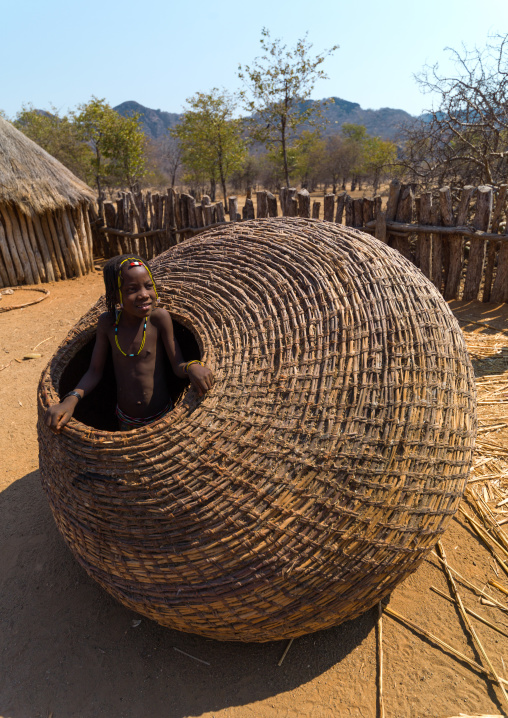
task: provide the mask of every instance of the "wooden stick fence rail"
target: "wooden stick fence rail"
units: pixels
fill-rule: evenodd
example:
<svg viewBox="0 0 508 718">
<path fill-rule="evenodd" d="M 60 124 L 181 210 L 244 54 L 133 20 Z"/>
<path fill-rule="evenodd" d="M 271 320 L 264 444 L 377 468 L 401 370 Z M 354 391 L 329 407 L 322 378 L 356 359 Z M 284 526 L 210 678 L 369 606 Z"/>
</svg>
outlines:
<svg viewBox="0 0 508 718">
<path fill-rule="evenodd" d="M 386 209 L 382 209 L 382 197 L 352 199 L 346 192 L 325 194 L 322 202 L 312 201 L 307 189 L 281 188 L 278 198 L 266 190 L 256 192 L 255 201 L 248 197 L 240 215 L 236 196 L 229 197 L 227 203 L 230 222 L 279 216 L 320 218 L 322 204 L 324 220 L 360 229 L 369 232 L 401 253 L 424 273 L 447 299 L 480 299 L 485 302 L 508 303 L 508 234 L 506 230 L 506 202 L 508 198 L 508 184 L 495 188 L 489 186 L 467 187 L 453 192 L 448 186 L 415 196 L 415 186 L 394 180 L 390 185 Z M 169 189 L 166 194 L 122 192 L 115 202 L 104 202 L 105 226 L 93 213 L 91 218 L 94 238 L 94 252 L 105 257 L 131 252 L 150 259 L 187 238 L 226 222 L 223 202 L 212 203 L 206 195 L 199 201 L 190 195 Z"/>
</svg>

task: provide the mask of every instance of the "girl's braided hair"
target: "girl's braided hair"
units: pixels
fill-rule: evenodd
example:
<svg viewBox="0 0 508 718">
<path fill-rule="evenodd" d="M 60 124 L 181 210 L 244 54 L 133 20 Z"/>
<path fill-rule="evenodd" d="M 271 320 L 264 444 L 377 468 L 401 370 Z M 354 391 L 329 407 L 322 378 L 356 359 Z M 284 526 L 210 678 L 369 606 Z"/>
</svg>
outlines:
<svg viewBox="0 0 508 718">
<path fill-rule="evenodd" d="M 103 275 L 105 287 L 105 295 L 107 310 L 111 313 L 114 318 L 115 315 L 116 305 L 118 301 L 118 277 L 121 270 L 121 265 L 123 261 L 129 259 L 141 262 L 146 268 L 148 266 L 145 260 L 138 256 L 133 254 L 124 254 L 113 257 L 107 261 L 103 268 Z"/>
</svg>

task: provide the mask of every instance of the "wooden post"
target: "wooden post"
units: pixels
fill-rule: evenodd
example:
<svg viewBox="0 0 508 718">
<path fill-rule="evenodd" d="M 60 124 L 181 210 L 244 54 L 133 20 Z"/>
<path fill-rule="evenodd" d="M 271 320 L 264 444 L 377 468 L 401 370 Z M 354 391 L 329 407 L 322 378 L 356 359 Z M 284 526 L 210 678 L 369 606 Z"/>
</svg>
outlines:
<svg viewBox="0 0 508 718">
<path fill-rule="evenodd" d="M 277 197 L 270 192 L 267 192 L 267 196 L 268 216 L 271 217 L 278 217 Z"/>
<path fill-rule="evenodd" d="M 289 196 L 287 200 L 287 216 L 290 217 L 296 217 L 298 214 L 298 202 L 295 196 Z"/>
<path fill-rule="evenodd" d="M 222 201 L 218 201 L 215 206 L 216 217 L 216 221 L 219 223 L 223 223 L 225 222 L 225 218 L 224 207 Z"/>
<path fill-rule="evenodd" d="M 0 250 L 4 261 L 4 265 L 8 276 L 8 283 L 14 287 L 17 283 L 17 278 L 13 260 L 11 254 L 2 222 L 0 221 Z"/>
<path fill-rule="evenodd" d="M 508 302 L 508 240 L 503 242 L 499 242 L 500 246 L 497 258 L 497 264 L 496 275 L 489 298 L 482 301 L 489 301 L 497 303 Z M 499 188 L 499 194 L 492 222 L 492 230 L 493 232 L 498 230 L 502 211 L 506 200 L 508 185 L 503 184 Z M 508 221 L 504 233 L 508 235 Z"/>
<path fill-rule="evenodd" d="M 59 277 L 63 280 L 67 278 L 67 270 L 64 256 L 62 252 L 56 229 L 52 220 L 51 212 L 49 210 L 45 213 L 40 215 L 41 225 L 48 243 L 48 247 L 51 242 L 58 263 Z"/>
<path fill-rule="evenodd" d="M 78 206 L 78 210 L 80 214 L 84 228 L 87 239 L 91 261 L 91 269 L 93 270 L 94 265 L 93 238 L 89 218 L 88 208 L 86 204 L 80 203 Z"/>
<path fill-rule="evenodd" d="M 323 215 L 323 220 L 333 222 L 334 218 L 335 194 L 329 193 L 324 196 Z"/>
<path fill-rule="evenodd" d="M 443 274 L 444 288 L 443 293 L 446 297 L 447 286 L 449 282 L 450 274 L 450 264 L 452 260 L 454 264 L 452 268 L 453 273 L 457 271 L 457 266 L 455 254 L 456 247 L 451 245 L 450 239 L 453 241 L 453 236 L 442 237 L 443 257 Z M 449 227 L 454 226 L 454 221 L 451 192 L 449 187 L 444 187 L 439 189 L 439 201 L 442 226 Z M 459 260 L 458 267 L 461 268 L 461 263 Z M 460 268 L 458 277 L 460 278 Z M 455 256 L 451 257 L 452 253 Z"/>
<path fill-rule="evenodd" d="M 248 220 L 255 219 L 255 213 L 253 200 L 247 196 L 243 210 L 243 219 Z"/>
<path fill-rule="evenodd" d="M 158 222 L 159 218 L 159 194 L 155 192 L 152 196 L 153 216 L 152 215 L 151 230 L 159 229 L 160 227 Z"/>
<path fill-rule="evenodd" d="M 26 276 L 27 270 L 30 272 L 32 279 L 26 283 L 32 284 L 40 283 L 40 278 L 28 237 L 24 236 L 21 226 L 16 215 L 13 206 L 7 205 L 9 216 L 11 223 L 12 230 L 16 238 L 18 245 L 18 253 L 20 246 L 24 253 L 20 256 L 26 264 L 24 268 Z"/>
<path fill-rule="evenodd" d="M 337 195 L 337 199 L 335 217 L 335 223 L 342 224 L 343 215 L 344 211 L 346 196 L 347 196 L 346 192 L 342 192 Z"/>
<path fill-rule="evenodd" d="M 268 212 L 267 191 L 259 191 L 256 193 L 257 205 L 257 218 L 264 218 L 268 217 Z"/>
<path fill-rule="evenodd" d="M 168 246 L 176 244 L 175 223 L 175 192 L 173 188 L 168 188 L 165 210 L 165 222 L 166 234 Z"/>
<path fill-rule="evenodd" d="M 14 265 L 16 270 L 17 280 L 20 284 L 25 282 L 28 284 L 33 284 L 33 278 L 24 246 L 19 246 L 19 241 L 13 230 L 7 206 L 3 204 L 0 209 L 4 221 L 6 238 L 9 246 Z"/>
<path fill-rule="evenodd" d="M 401 189 L 401 184 L 399 180 L 393 179 L 390 184 L 386 210 L 386 221 L 395 221 L 397 212 L 397 207 Z M 390 246 L 394 246 L 395 239 L 395 235 L 391 234 L 388 229 L 387 234 L 387 242 Z"/>
<path fill-rule="evenodd" d="M 363 216 L 363 226 L 366 227 L 367 223 L 373 220 L 375 215 L 374 214 L 374 199 L 363 198 L 362 210 Z"/>
<path fill-rule="evenodd" d="M 203 208 L 202 204 L 196 204 L 194 208 L 196 223 L 196 227 L 200 228 L 204 227 L 204 217 Z"/>
<path fill-rule="evenodd" d="M 179 197 L 179 201 L 178 203 L 180 211 L 180 222 L 181 224 L 180 229 L 188 228 L 189 224 L 188 209 L 185 199 L 185 195 L 183 192 Z"/>
<path fill-rule="evenodd" d="M 281 210 L 282 216 L 286 216 L 287 212 L 286 211 L 287 193 L 287 189 L 285 186 L 281 186 L 279 192 L 279 202 L 280 200 Z"/>
<path fill-rule="evenodd" d="M 68 249 L 72 262 L 76 276 L 80 277 L 87 273 L 84 268 L 84 264 L 79 245 L 74 240 L 73 234 L 68 222 L 67 214 L 65 210 L 56 210 L 55 214 L 56 214 L 63 233 L 64 241 L 66 241 Z"/>
<path fill-rule="evenodd" d="M 145 204 L 143 198 L 142 192 L 137 192 L 133 194 L 134 202 L 137 208 L 139 216 L 139 228 L 140 232 L 147 231 L 148 227 L 146 213 Z"/>
<path fill-rule="evenodd" d="M 353 226 L 359 228 L 363 227 L 363 198 L 357 198 L 353 200 Z"/>
<path fill-rule="evenodd" d="M 451 235 L 448 240 L 449 244 L 449 268 L 444 293 L 445 299 L 456 299 L 458 296 L 463 265 L 463 249 L 464 241 L 462 235 Z M 452 217 L 451 222 L 457 226 L 464 226 L 467 222 L 470 200 L 475 190 L 473 186 L 467 185 L 462 190 L 456 218 L 454 223 Z M 447 192 L 442 198 L 442 205 L 441 210 L 445 226 L 449 226 L 451 210 L 451 195 Z"/>
<path fill-rule="evenodd" d="M 310 210 L 311 212 L 310 204 L 310 200 L 311 200 L 309 192 L 305 189 L 301 189 L 297 194 L 298 209 L 297 212 L 299 217 L 310 218 Z"/>
<path fill-rule="evenodd" d="M 469 254 L 463 294 L 463 299 L 468 301 L 477 299 L 483 272 L 485 253 L 485 240 L 473 237 L 470 240 Z M 477 203 L 475 216 L 473 221 L 473 225 L 476 229 L 487 231 L 489 226 L 492 212 L 493 194 L 492 188 L 488 186 L 483 185 L 478 187 L 477 194 Z"/>
<path fill-rule="evenodd" d="M 0 286 L 3 287 L 8 287 L 10 283 L 9 281 L 9 277 L 7 273 L 6 268 L 4 268 L 4 266 L 1 261 L 0 264 Z"/>
<path fill-rule="evenodd" d="M 79 211 L 79 206 L 75 209 L 68 207 L 67 212 L 71 226 L 74 225 L 74 235 L 81 248 L 81 252 L 84 260 L 85 272 L 88 273 L 93 269 L 93 260 L 89 252 L 88 243 L 85 230 L 82 224 L 82 218 Z"/>
<path fill-rule="evenodd" d="M 423 274 L 430 280 L 432 276 L 432 234 L 423 234 L 418 236 L 418 244 L 417 249 L 418 265 Z M 418 199 L 416 203 L 417 207 L 417 222 L 421 225 L 431 225 L 432 221 L 432 192 L 424 192 Z"/>
<path fill-rule="evenodd" d="M 196 221 L 195 210 L 196 202 L 195 198 L 191 195 L 185 195 L 185 199 L 187 206 L 188 218 L 189 224 L 188 226 L 192 227 L 196 227 Z"/>
<path fill-rule="evenodd" d="M 50 282 L 55 281 L 55 276 L 51 257 L 47 243 L 42 233 L 37 233 L 32 217 L 36 214 L 32 211 L 32 215 L 27 216 L 26 219 L 27 227 L 32 239 L 32 243 L 39 247 L 44 265 L 46 282 Z"/>
<path fill-rule="evenodd" d="M 58 210 L 49 213 L 48 219 L 51 224 L 58 242 L 61 249 L 65 264 L 67 274 L 68 278 L 74 275 L 78 276 L 65 238 L 61 219 L 60 218 Z"/>
<path fill-rule="evenodd" d="M 48 281 L 58 281 L 60 278 L 60 272 L 57 258 L 55 254 L 52 241 L 51 236 L 47 237 L 44 232 L 41 223 L 40 216 L 36 213 L 32 211 L 30 219 L 34 233 L 46 262 L 46 271 L 49 278 Z"/>
<path fill-rule="evenodd" d="M 399 184 L 398 189 L 398 199 L 396 207 L 395 221 L 405 223 L 412 223 L 414 207 L 414 195 L 412 186 L 409 184 Z M 409 239 L 409 235 L 400 236 L 394 234 L 391 246 L 408 259 L 412 259 Z M 396 188 L 394 191 L 396 195 Z"/>
<path fill-rule="evenodd" d="M 503 275 L 502 266 L 508 259 L 508 253 L 505 248 L 506 242 L 501 242 L 488 240 L 486 266 L 484 277 L 484 285 L 482 301 L 487 302 L 491 301 L 502 302 L 508 300 L 508 274 Z M 508 186 L 507 184 L 500 185 L 495 207 L 493 213 L 491 227 L 491 232 L 498 232 L 501 218 L 505 208 Z M 492 284 L 496 255 L 498 259 L 497 266 L 496 279 L 493 286 Z M 504 285 L 504 292 L 500 283 L 501 281 Z M 506 299 L 499 298 L 506 295 Z"/>
<path fill-rule="evenodd" d="M 321 203 L 318 201 L 314 201 L 312 205 L 312 218 L 315 219 L 319 219 Z"/>
<path fill-rule="evenodd" d="M 121 214 L 115 210 L 115 205 L 111 202 L 104 202 L 103 206 L 104 216 L 106 227 L 116 228 L 121 229 L 116 226 L 117 222 L 117 217 Z M 108 241 L 108 246 L 110 250 L 110 256 L 114 256 L 116 254 L 122 254 L 123 251 L 120 239 L 117 235 L 107 235 Z M 123 218 L 123 212 L 122 214 L 122 220 Z"/>
<path fill-rule="evenodd" d="M 213 216 L 211 202 L 210 198 L 207 194 L 202 197 L 201 203 L 203 210 L 204 227 L 211 225 L 213 222 Z"/>
<path fill-rule="evenodd" d="M 297 216 L 297 202 L 292 201 L 294 198 L 296 201 L 296 188 L 287 188 L 286 197 L 286 216 Z"/>
<path fill-rule="evenodd" d="M 345 200 L 345 224 L 350 227 L 354 225 L 353 210 L 353 201 L 352 196 L 346 195 Z"/>
<path fill-rule="evenodd" d="M 443 236 L 439 233 L 432 234 L 432 273 L 431 280 L 441 293 L 443 268 L 443 253 L 442 249 L 443 241 Z M 442 224 L 441 217 L 441 211 L 439 202 L 433 202 L 431 210 L 431 224 L 435 226 L 439 226 Z"/>
<path fill-rule="evenodd" d="M 38 283 L 45 280 L 45 273 L 42 259 L 37 244 L 33 235 L 29 233 L 25 216 L 19 209 L 13 207 L 13 217 L 18 222 L 21 233 L 25 241 L 35 282 Z"/>
<path fill-rule="evenodd" d="M 234 222 L 237 220 L 238 208 L 238 200 L 236 196 L 228 197 L 228 206 L 230 222 Z"/>
</svg>

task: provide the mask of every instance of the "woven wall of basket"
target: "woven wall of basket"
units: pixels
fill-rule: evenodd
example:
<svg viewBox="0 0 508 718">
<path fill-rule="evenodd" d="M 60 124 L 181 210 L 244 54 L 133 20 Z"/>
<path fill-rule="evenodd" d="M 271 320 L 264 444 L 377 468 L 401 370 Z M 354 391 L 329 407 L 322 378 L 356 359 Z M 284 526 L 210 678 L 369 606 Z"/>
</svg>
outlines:
<svg viewBox="0 0 508 718">
<path fill-rule="evenodd" d="M 403 256 L 359 231 L 316 220 L 277 218 L 223 226 L 180 244 L 151 263 L 163 303 L 173 315 L 187 358 L 198 352 L 214 370 L 217 384 L 201 401 L 184 386 L 173 412 L 153 425 L 124 433 L 106 430 L 115 402 L 113 380 L 109 376 L 60 435 L 54 435 L 39 421 L 41 473 L 57 524 L 77 559 L 94 579 L 126 606 L 172 628 L 224 640 L 261 641 L 293 637 L 337 624 L 363 613 L 414 571 L 442 533 L 457 508 L 468 477 L 476 430 L 475 393 L 472 369 L 459 326 L 436 288 Z M 105 308 L 101 302 L 80 320 L 41 377 L 38 415 L 76 382 L 88 362 L 97 316 Z"/>
</svg>

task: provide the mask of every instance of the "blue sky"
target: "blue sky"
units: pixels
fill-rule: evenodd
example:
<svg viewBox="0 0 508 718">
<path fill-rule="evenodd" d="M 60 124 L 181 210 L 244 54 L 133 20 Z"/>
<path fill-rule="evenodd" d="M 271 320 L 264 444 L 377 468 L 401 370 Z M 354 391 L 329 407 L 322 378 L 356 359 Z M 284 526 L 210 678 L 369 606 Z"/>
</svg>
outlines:
<svg viewBox="0 0 508 718">
<path fill-rule="evenodd" d="M 340 48 L 323 66 L 330 78 L 315 85 L 313 99 L 334 95 L 361 104 L 362 108 L 396 107 L 418 115 L 431 101 L 418 90 L 413 76 L 426 63 L 438 62 L 444 70 L 449 62 L 445 47 L 484 46 L 489 33 L 508 33 L 508 0 L 430 0 L 420 3 L 405 0 L 365 1 L 323 0 L 317 3 L 294 0 L 290 3 L 261 0 L 249 4 L 200 0 L 187 4 L 170 0 L 123 0 L 45 0 L 1 0 L 0 24 L 2 39 L 0 45 L 0 107 L 12 118 L 25 102 L 42 109 L 54 104 L 62 113 L 95 96 L 106 99 L 113 106 L 130 99 L 152 108 L 181 113 L 187 96 L 219 86 L 233 91 L 238 88 L 237 65 L 251 62 L 260 52 L 259 40 L 262 26 L 268 27 L 272 36 L 282 38 L 289 47 L 307 32 L 316 53 L 339 43 Z"/>
</svg>

